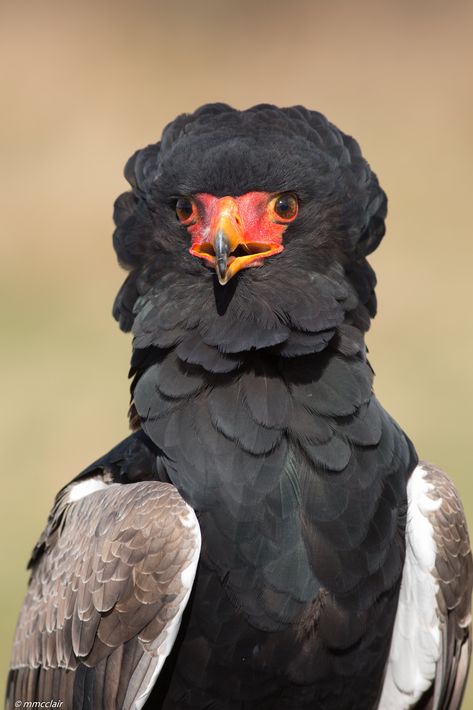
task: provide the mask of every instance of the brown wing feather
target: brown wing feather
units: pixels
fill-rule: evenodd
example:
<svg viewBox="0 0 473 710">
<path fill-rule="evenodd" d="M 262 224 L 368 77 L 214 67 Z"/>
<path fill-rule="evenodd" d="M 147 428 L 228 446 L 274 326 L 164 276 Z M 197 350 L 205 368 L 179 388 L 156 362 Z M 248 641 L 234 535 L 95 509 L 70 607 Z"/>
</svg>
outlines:
<svg viewBox="0 0 473 710">
<path fill-rule="evenodd" d="M 174 487 L 166 483 L 144 482 L 129 485 L 111 484 L 71 503 L 68 487 L 60 494 L 45 532 L 35 553 L 32 576 L 16 630 L 8 689 L 7 708 L 14 707 L 16 700 L 64 700 L 63 707 L 86 708 L 129 708 L 141 696 L 172 646 L 183 609 L 188 598 L 200 548 L 200 535 L 196 518 Z"/>
<path fill-rule="evenodd" d="M 456 710 L 460 708 L 466 684 L 471 654 L 471 599 L 473 583 L 473 563 L 465 515 L 459 496 L 452 482 L 441 470 L 430 464 L 422 462 L 421 464 L 426 473 L 425 480 L 434 487 L 428 495 L 435 500 L 441 499 L 442 503 L 438 509 L 427 514 L 433 528 L 433 534 L 437 552 L 434 573 L 438 581 L 439 588 L 437 598 L 442 638 L 442 654 L 438 666 L 434 685 L 428 697 L 424 697 L 419 704 L 419 708 L 431 708 L 437 710 Z"/>
</svg>

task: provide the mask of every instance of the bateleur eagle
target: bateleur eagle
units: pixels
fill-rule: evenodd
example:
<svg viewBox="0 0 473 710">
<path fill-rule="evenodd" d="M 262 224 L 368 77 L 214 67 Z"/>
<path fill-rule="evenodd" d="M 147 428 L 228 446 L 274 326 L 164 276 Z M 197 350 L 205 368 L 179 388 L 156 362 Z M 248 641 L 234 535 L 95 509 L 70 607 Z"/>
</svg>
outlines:
<svg viewBox="0 0 473 710">
<path fill-rule="evenodd" d="M 418 461 L 412 443 L 374 396 L 364 336 L 376 311 L 375 276 L 366 259 L 385 235 L 386 197 L 355 141 L 313 110 L 258 105 L 244 112 L 218 103 L 178 117 L 165 128 L 161 141 L 134 153 L 124 170 L 131 189 L 116 200 L 114 244 L 120 262 L 130 272 L 115 301 L 114 314 L 124 331 L 133 331 L 131 435 L 61 490 L 30 561 L 31 579 L 18 623 L 9 678 L 7 708 L 18 702 L 61 700 L 66 709 L 158 708 L 165 710 L 399 710 L 407 708 L 459 709 L 469 667 L 472 561 L 463 507 L 449 477 L 430 464 Z"/>
</svg>

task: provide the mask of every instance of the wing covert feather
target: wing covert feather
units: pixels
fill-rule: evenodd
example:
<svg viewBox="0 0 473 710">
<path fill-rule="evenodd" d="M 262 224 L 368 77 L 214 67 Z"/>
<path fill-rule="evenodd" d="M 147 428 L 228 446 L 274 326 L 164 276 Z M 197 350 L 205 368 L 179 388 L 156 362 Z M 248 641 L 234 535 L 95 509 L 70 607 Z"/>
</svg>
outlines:
<svg viewBox="0 0 473 710">
<path fill-rule="evenodd" d="M 461 704 L 467 680 L 471 654 L 471 600 L 473 580 L 473 566 L 471 548 L 465 515 L 460 498 L 452 482 L 441 470 L 430 464 L 421 463 L 426 473 L 425 479 L 431 488 L 428 494 L 432 500 L 441 500 L 438 510 L 431 511 L 428 516 L 432 526 L 434 543 L 437 551 L 433 575 L 438 584 L 437 599 L 441 638 L 441 656 L 437 668 L 430 707 L 434 710 L 456 710 Z"/>
<path fill-rule="evenodd" d="M 406 556 L 398 606 L 390 652 L 379 710 L 407 710 L 411 708 L 426 710 L 456 710 L 460 708 L 467 678 L 471 652 L 471 598 L 473 582 L 473 564 L 465 516 L 459 496 L 451 480 L 440 469 L 421 461 L 408 482 L 408 517 L 406 529 Z"/>
<path fill-rule="evenodd" d="M 8 693 L 7 707 L 14 707 L 15 701 L 62 699 L 74 708 L 101 707 L 106 700 L 106 708 L 138 708 L 142 706 L 175 640 L 192 587 L 200 551 L 200 529 L 194 512 L 183 500 L 175 487 L 170 484 L 152 481 L 129 484 L 92 485 L 90 480 L 66 487 L 59 495 L 43 539 L 43 553 L 35 563 L 15 635 Z M 76 486 L 87 490 L 83 497 L 78 496 Z"/>
</svg>

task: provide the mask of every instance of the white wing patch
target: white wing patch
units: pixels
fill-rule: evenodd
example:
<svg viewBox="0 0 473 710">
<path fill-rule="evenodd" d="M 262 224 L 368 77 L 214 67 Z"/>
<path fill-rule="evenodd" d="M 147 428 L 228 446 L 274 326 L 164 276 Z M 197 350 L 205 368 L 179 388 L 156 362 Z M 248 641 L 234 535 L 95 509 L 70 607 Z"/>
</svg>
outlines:
<svg viewBox="0 0 473 710">
<path fill-rule="evenodd" d="M 412 474 L 407 485 L 408 505 L 406 528 L 406 553 L 399 599 L 387 669 L 378 710 L 406 710 L 414 705 L 433 682 L 442 650 L 442 639 L 437 607 L 438 582 L 433 573 L 437 551 L 434 540 L 432 525 L 427 517 L 430 512 L 438 509 L 442 503 L 441 497 L 433 501 L 427 494 L 433 490 L 433 486 L 425 480 L 425 470 L 419 465 Z"/>
<path fill-rule="evenodd" d="M 107 483 L 104 482 L 102 477 L 94 477 L 96 478 L 91 478 L 72 484 L 70 487 L 67 498 L 67 503 L 73 503 L 99 490 L 101 490 L 107 487 Z"/>
<path fill-rule="evenodd" d="M 177 612 L 167 625 L 164 631 L 164 639 L 161 635 L 157 641 L 157 648 L 152 650 L 156 657 L 157 662 L 151 665 L 147 685 L 137 698 L 134 706 L 137 710 L 141 710 L 153 688 L 160 673 L 166 659 L 173 648 L 181 623 L 183 613 L 187 605 L 193 586 L 200 554 L 201 546 L 201 536 L 200 527 L 197 518 L 193 509 L 187 505 L 188 512 L 185 516 L 181 516 L 181 521 L 184 526 L 191 529 L 195 537 L 195 551 L 192 559 L 190 563 L 181 573 L 181 577 L 182 585 L 187 591 L 180 604 Z"/>
</svg>

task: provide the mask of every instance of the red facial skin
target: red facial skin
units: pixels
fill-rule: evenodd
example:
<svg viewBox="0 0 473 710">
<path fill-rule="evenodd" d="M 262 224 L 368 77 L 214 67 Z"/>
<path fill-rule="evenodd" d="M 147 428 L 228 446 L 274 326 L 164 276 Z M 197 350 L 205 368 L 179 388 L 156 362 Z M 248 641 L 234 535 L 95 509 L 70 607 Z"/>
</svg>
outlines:
<svg viewBox="0 0 473 710">
<path fill-rule="evenodd" d="M 207 193 L 199 193 L 193 196 L 194 208 L 192 215 L 182 223 L 187 227 L 192 239 L 190 253 L 206 261 L 210 265 L 215 267 L 215 257 L 213 249 L 215 237 L 219 230 L 224 232 L 228 239 L 232 252 L 240 246 L 240 256 L 229 255 L 226 277 L 220 283 L 225 284 L 239 269 L 261 265 L 264 259 L 283 250 L 282 238 L 288 224 L 294 220 L 298 211 L 289 219 L 283 219 L 274 210 L 274 205 L 280 194 L 254 191 L 237 197 L 227 196 L 220 198 Z"/>
</svg>

